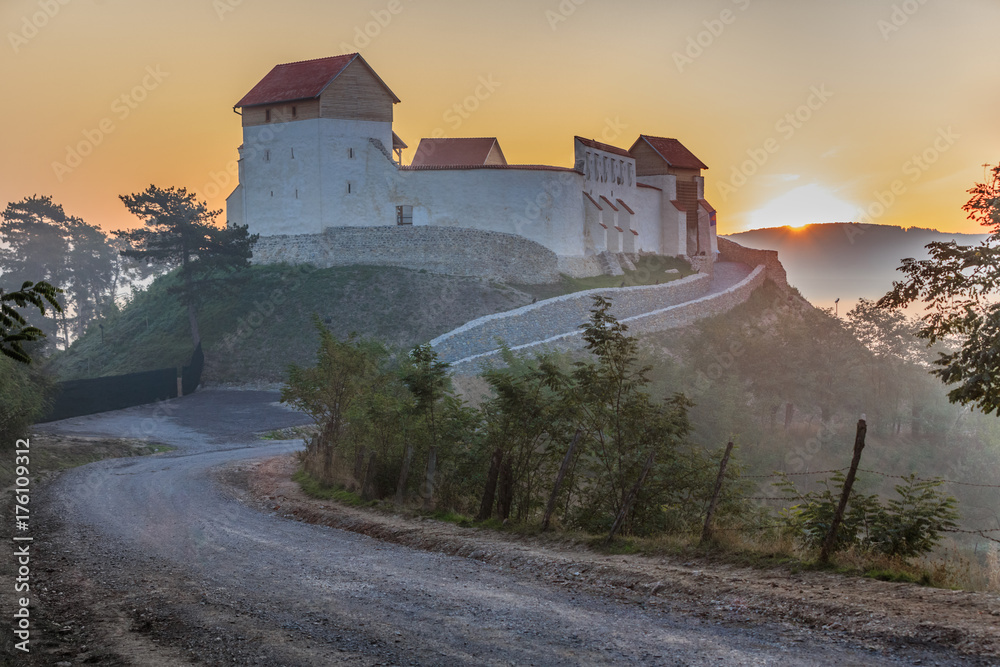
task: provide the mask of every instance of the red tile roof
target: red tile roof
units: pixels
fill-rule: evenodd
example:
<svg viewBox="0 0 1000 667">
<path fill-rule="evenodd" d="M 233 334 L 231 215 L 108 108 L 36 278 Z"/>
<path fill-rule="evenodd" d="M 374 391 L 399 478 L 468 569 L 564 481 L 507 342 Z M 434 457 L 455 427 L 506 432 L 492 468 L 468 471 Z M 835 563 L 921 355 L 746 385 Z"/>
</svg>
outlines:
<svg viewBox="0 0 1000 667">
<path fill-rule="evenodd" d="M 676 200 L 671 200 L 671 202 L 677 210 L 682 212 L 686 212 L 686 210 L 680 202 Z"/>
<path fill-rule="evenodd" d="M 407 145 L 393 130 L 392 135 L 392 147 L 395 151 L 395 149 L 405 149 L 409 147 Z"/>
<path fill-rule="evenodd" d="M 608 227 L 605 223 L 601 222 L 600 221 L 599 225 L 605 229 L 608 229 Z"/>
<path fill-rule="evenodd" d="M 594 149 L 599 150 L 634 159 L 632 155 L 626 150 L 611 145 L 588 139 L 577 136 L 574 139 L 585 146 Z"/>
<path fill-rule="evenodd" d="M 708 201 L 704 199 L 700 199 L 699 204 L 709 213 L 716 213 L 716 209 L 710 205 Z"/>
<path fill-rule="evenodd" d="M 600 197 L 601 201 L 602 200 L 614 211 L 618 211 L 618 209 L 606 196 L 602 195 Z"/>
<path fill-rule="evenodd" d="M 630 214 L 633 215 L 636 213 L 621 199 L 617 199 L 616 202 Z"/>
<path fill-rule="evenodd" d="M 238 102 L 234 107 L 245 107 L 316 98 L 353 62 L 357 60 L 364 65 L 392 97 L 394 103 L 401 102 L 358 53 L 344 55 L 277 65 Z"/>
<path fill-rule="evenodd" d="M 582 175 L 580 171 L 572 168 L 544 165 L 497 164 L 484 164 L 482 165 L 456 165 L 434 166 L 415 166 L 411 165 L 398 167 L 403 171 L 426 171 L 449 170 L 464 170 L 487 169 L 510 170 L 547 171 L 576 173 Z"/>
<path fill-rule="evenodd" d="M 708 169 L 708 167 L 676 139 L 640 135 L 629 151 L 633 150 L 641 142 L 645 142 L 662 158 L 671 166 L 686 169 Z"/>
<path fill-rule="evenodd" d="M 624 232 L 624 231 L 621 227 L 617 226 L 615 226 L 615 229 L 619 232 Z"/>
<path fill-rule="evenodd" d="M 425 138 L 421 140 L 411 163 L 412 167 L 439 167 L 478 166 L 485 165 L 487 158 L 495 145 L 500 154 L 503 164 L 507 164 L 495 137 L 482 137 L 480 138 Z"/>
<path fill-rule="evenodd" d="M 639 235 L 638 231 L 630 229 L 631 233 L 633 233 L 633 235 L 637 236 Z"/>
<path fill-rule="evenodd" d="M 598 210 L 603 211 L 603 209 L 597 201 L 588 193 L 584 190 L 583 194 Z"/>
<path fill-rule="evenodd" d="M 637 181 L 636 186 L 638 187 L 652 189 L 662 192 L 662 188 L 638 182 Z"/>
</svg>

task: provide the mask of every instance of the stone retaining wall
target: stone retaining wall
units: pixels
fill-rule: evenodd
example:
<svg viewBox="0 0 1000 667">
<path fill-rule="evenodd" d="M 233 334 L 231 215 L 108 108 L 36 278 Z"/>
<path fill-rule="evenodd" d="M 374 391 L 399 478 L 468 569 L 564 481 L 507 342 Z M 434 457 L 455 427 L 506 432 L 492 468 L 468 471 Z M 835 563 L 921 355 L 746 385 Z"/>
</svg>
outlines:
<svg viewBox="0 0 1000 667">
<path fill-rule="evenodd" d="M 762 250 L 747 248 L 730 240 L 719 236 L 718 243 L 721 261 L 739 262 L 754 267 L 761 265 L 765 267 L 768 278 L 784 292 L 789 291 L 786 272 L 779 260 L 777 251 L 769 250 Z"/>
<path fill-rule="evenodd" d="M 682 303 L 619 319 L 628 325 L 630 333 L 646 333 L 687 326 L 703 318 L 724 313 L 749 299 L 750 295 L 768 279 L 767 268 L 759 264 L 746 278 L 726 290 Z M 550 349 L 572 349 L 583 347 L 582 332 L 577 329 L 511 347 L 515 351 L 528 353 Z M 490 350 L 453 360 L 453 373 L 477 373 L 479 364 L 497 356 L 497 350 Z M 461 328 L 436 340 L 459 333 Z M 704 276 L 692 276 L 684 280 L 695 278 L 707 278 Z"/>
<path fill-rule="evenodd" d="M 557 282 L 559 278 L 559 261 L 556 254 L 539 244 L 518 235 L 461 228 L 430 226 L 332 227 L 319 234 L 261 236 L 253 250 L 253 264 L 287 263 L 294 264 L 311 264 L 320 268 L 361 264 L 366 265 L 394 266 L 451 275 L 480 277 L 504 282 L 534 284 Z"/>
<path fill-rule="evenodd" d="M 621 320 L 661 309 L 664 303 L 688 302 L 703 296 L 710 290 L 711 278 L 702 273 L 660 285 L 643 286 L 609 289 L 605 288 L 593 289 L 553 298 L 508 312 L 482 317 L 433 340 L 431 344 L 443 361 L 453 361 L 496 350 L 498 338 L 513 347 L 572 331 L 589 319 L 594 295 L 601 295 L 613 300 L 612 315 Z"/>
</svg>

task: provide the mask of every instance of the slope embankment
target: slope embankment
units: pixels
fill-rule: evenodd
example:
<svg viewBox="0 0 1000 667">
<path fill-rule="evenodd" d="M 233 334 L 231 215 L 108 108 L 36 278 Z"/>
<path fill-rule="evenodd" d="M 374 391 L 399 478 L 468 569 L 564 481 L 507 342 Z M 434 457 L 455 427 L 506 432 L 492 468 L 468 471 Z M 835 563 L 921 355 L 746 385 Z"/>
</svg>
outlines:
<svg viewBox="0 0 1000 667">
<path fill-rule="evenodd" d="M 626 288 L 588 290 L 543 301 L 508 312 L 482 317 L 434 339 L 431 343 L 442 359 L 451 363 L 459 373 L 472 371 L 476 364 L 499 354 L 500 342 L 517 351 L 541 350 L 547 347 L 573 348 L 582 345 L 582 332 L 579 326 L 588 320 L 594 297 L 601 296 L 613 301 L 612 314 L 636 333 L 658 331 L 686 326 L 702 318 L 723 313 L 743 302 L 769 277 L 768 267 L 763 264 L 752 267 L 740 262 L 723 261 L 715 264 L 713 275 L 697 274 L 669 284 Z"/>
</svg>

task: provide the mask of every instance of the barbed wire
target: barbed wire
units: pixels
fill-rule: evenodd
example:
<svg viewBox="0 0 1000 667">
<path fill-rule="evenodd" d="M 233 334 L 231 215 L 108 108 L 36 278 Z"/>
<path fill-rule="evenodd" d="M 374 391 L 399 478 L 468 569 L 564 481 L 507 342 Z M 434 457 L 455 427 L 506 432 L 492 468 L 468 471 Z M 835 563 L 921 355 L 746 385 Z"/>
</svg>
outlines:
<svg viewBox="0 0 1000 667">
<path fill-rule="evenodd" d="M 774 472 L 769 474 L 753 475 L 740 475 L 738 479 L 770 479 L 797 476 L 802 476 L 822 474 L 830 474 L 847 471 L 850 467 L 842 467 L 844 468 L 818 471 L 788 473 L 784 472 Z M 939 482 L 965 486 L 984 488 L 1000 488 L 1000 484 L 989 484 L 965 482 L 940 478 L 934 478 L 914 477 L 915 481 Z M 911 476 L 886 473 L 872 470 L 859 468 L 858 472 L 877 475 L 882 477 L 906 480 L 910 479 Z"/>
<path fill-rule="evenodd" d="M 1000 543 L 1000 539 L 989 536 L 984 533 L 989 532 L 997 532 L 997 530 L 969 530 L 954 528 L 940 528 L 941 532 L 946 532 L 970 534 L 976 535 L 992 542 Z"/>
<path fill-rule="evenodd" d="M 745 533 L 749 532 L 777 529 L 788 529 L 792 527 L 787 524 L 778 522 L 772 523 L 762 523 L 746 526 L 716 526 L 711 529 L 714 531 L 741 532 Z M 991 529 L 975 530 L 956 528 L 939 528 L 940 532 L 957 533 L 975 535 L 989 541 L 1000 543 L 1000 539 L 986 534 L 991 533 L 1000 532 L 1000 529 Z"/>
<path fill-rule="evenodd" d="M 847 467 L 839 469 L 818 471 L 791 473 L 776 472 L 765 475 L 743 475 L 739 477 L 742 479 L 765 479 L 789 476 L 798 476 L 822 474 L 831 474 L 836 472 L 840 472 L 850 469 Z"/>
<path fill-rule="evenodd" d="M 971 483 L 939 478 L 931 478 L 913 477 L 918 481 L 939 482 L 966 486 L 988 488 L 1000 488 L 1000 485 L 994 484 Z M 877 475 L 888 478 L 909 479 L 909 476 L 888 474 L 882 472 L 859 468 L 858 471 Z"/>
</svg>

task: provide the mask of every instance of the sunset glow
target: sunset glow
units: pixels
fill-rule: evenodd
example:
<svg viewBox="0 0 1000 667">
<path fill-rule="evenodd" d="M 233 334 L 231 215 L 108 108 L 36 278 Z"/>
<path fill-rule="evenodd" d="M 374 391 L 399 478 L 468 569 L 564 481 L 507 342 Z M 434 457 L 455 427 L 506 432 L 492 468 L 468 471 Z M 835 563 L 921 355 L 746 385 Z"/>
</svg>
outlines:
<svg viewBox="0 0 1000 667">
<path fill-rule="evenodd" d="M 540 3 L 517 0 L 501 4 L 389 1 L 260 3 L 196 0 L 163 3 L 115 0 L 56 1 L 49 17 L 36 0 L 10 0 L 0 10 L 6 45 L 0 68 L 5 87 L 3 165 L 0 169 L 0 197 L 4 202 L 49 193 L 70 212 L 109 229 L 136 225 L 117 198 L 154 184 L 187 186 L 219 209 L 236 182 L 233 171 L 242 128 L 231 107 L 276 64 L 359 50 L 403 102 L 396 106 L 395 130 L 411 148 L 402 156 L 408 161 L 422 136 L 498 136 L 509 162 L 571 166 L 574 134 L 628 148 L 640 133 L 678 138 L 706 163 L 706 198 L 717 208 L 721 234 L 759 226 L 850 219 L 900 178 L 907 188 L 874 222 L 971 231 L 960 208 L 986 164 L 1000 160 L 1000 126 L 995 123 L 1000 94 L 994 85 L 992 44 L 1000 18 L 1000 5 L 982 0 L 954 5 L 928 3 L 893 24 L 891 2 L 761 3 L 740 0 L 682 4 L 601 1 Z M 794 173 L 818 195 L 810 201 L 781 178 Z"/>
</svg>

